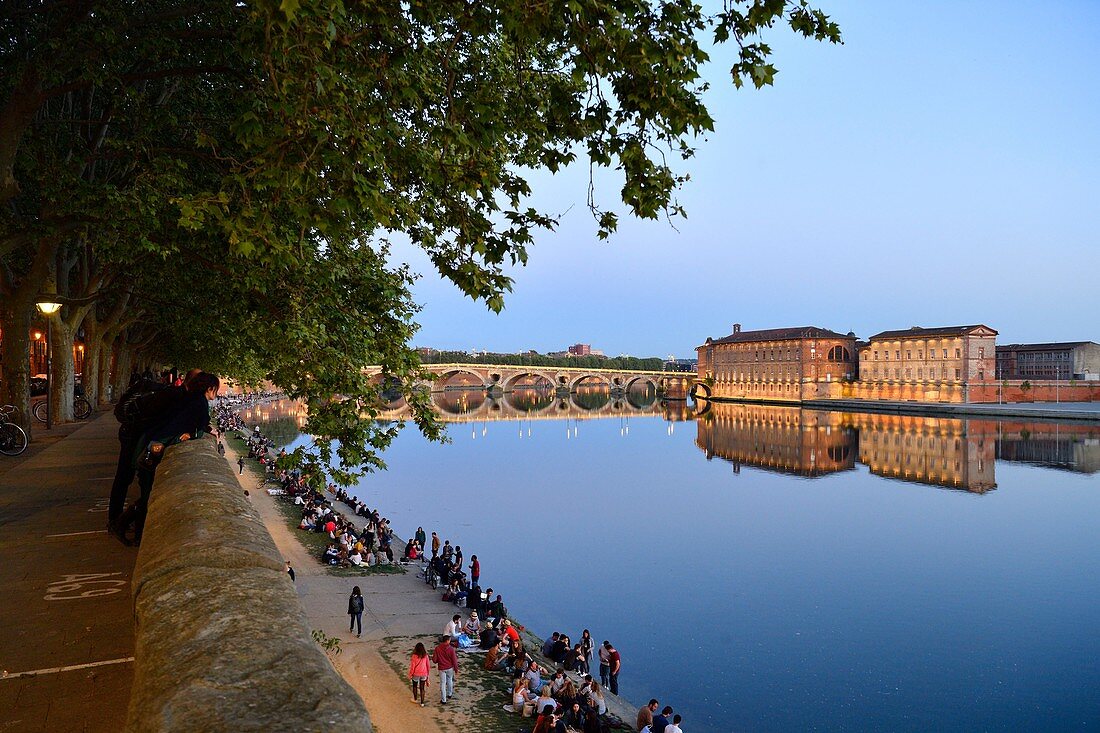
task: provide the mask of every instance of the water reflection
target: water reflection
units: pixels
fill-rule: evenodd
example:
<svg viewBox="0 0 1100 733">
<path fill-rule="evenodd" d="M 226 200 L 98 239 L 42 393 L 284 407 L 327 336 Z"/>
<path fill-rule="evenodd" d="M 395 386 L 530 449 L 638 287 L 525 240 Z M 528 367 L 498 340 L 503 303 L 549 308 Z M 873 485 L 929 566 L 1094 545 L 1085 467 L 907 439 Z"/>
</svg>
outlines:
<svg viewBox="0 0 1100 733">
<path fill-rule="evenodd" d="M 856 459 L 879 477 L 981 493 L 996 489 L 995 458 L 1085 473 L 1100 472 L 1100 426 L 1051 423 L 1030 423 L 914 416 L 814 411 L 794 407 L 714 403 L 708 413 L 697 417 L 697 445 L 709 459 L 716 457 L 732 462 L 735 473 L 745 465 L 812 478 L 854 468 Z"/>
<path fill-rule="evenodd" d="M 717 457 L 731 462 L 736 473 L 745 465 L 808 477 L 815 477 L 854 468 L 858 434 L 847 422 L 843 413 L 818 412 L 779 406 L 728 404 L 716 404 L 707 415 L 697 420 L 696 444 L 705 454 L 708 460 Z"/>
</svg>

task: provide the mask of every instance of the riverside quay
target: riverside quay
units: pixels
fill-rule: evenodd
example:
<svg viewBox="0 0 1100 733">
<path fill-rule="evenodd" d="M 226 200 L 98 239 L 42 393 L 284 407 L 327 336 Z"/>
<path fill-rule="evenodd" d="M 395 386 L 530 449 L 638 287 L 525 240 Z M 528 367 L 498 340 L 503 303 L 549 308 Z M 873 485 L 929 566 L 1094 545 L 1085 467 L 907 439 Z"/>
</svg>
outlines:
<svg viewBox="0 0 1100 733">
<path fill-rule="evenodd" d="M 861 342 L 853 332 L 845 334 L 814 326 L 793 327 L 746 331 L 735 323 L 731 334 L 719 339 L 709 338 L 698 348 L 698 381 L 693 388 L 698 395 L 718 399 L 789 402 L 829 399 L 851 399 L 942 403 L 1083 400 L 1100 400 L 1100 364 L 1081 363 L 1066 380 L 1011 380 L 998 377 L 996 330 L 983 324 L 890 330 L 878 333 Z"/>
</svg>

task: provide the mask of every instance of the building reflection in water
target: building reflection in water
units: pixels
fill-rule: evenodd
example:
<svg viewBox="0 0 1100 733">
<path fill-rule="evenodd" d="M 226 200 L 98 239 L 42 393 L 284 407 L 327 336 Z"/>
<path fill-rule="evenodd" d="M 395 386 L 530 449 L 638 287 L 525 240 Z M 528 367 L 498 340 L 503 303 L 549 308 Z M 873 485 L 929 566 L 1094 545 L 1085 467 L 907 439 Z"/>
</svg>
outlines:
<svg viewBox="0 0 1100 733">
<path fill-rule="evenodd" d="M 858 441 L 855 431 L 844 423 L 845 413 L 818 412 L 780 406 L 735 404 L 714 404 L 708 413 L 697 420 L 697 445 L 709 459 L 716 457 L 732 462 L 735 473 L 745 465 L 808 477 L 813 477 L 853 469 Z"/>
</svg>

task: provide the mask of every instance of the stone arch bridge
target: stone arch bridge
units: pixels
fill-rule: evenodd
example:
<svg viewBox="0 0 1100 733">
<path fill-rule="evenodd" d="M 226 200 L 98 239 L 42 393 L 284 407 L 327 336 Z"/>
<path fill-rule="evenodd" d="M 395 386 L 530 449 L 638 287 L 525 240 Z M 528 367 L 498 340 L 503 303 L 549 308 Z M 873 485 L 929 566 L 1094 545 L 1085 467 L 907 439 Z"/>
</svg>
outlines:
<svg viewBox="0 0 1100 733">
<path fill-rule="evenodd" d="M 675 389 L 687 391 L 694 380 L 694 375 L 690 373 L 534 366 L 470 364 L 451 363 L 447 364 L 428 364 L 423 367 L 439 377 L 429 384 L 432 392 L 446 391 L 449 381 L 461 376 L 473 384 L 464 385 L 511 392 L 518 387 L 530 387 L 529 380 L 548 384 L 557 389 L 574 393 L 581 386 L 603 386 L 613 390 L 627 390 L 637 385 L 650 384 L 659 392 L 665 392 Z M 364 370 L 367 375 L 381 375 L 381 367 L 368 367 Z"/>
</svg>

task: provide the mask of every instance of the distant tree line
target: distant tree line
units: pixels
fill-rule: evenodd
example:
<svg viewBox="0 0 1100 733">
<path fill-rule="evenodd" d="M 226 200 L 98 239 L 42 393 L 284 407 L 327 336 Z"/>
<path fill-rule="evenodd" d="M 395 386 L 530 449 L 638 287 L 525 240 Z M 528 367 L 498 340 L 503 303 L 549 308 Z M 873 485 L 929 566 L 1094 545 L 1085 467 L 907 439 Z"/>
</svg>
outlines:
<svg viewBox="0 0 1100 733">
<path fill-rule="evenodd" d="M 422 364 L 453 363 L 494 364 L 520 366 L 615 369 L 641 371 L 664 371 L 664 361 L 657 357 L 642 358 L 630 356 L 608 357 L 591 355 L 558 357 L 535 353 L 511 354 L 484 354 L 473 356 L 466 352 L 458 351 L 440 351 L 432 350 L 422 357 Z"/>
</svg>

